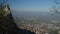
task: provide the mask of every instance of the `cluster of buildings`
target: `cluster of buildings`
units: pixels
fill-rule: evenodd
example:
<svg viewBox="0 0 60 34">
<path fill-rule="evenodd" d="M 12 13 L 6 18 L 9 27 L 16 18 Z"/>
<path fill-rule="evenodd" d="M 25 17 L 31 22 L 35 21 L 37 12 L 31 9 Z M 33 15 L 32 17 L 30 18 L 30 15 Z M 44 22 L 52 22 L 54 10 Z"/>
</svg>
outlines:
<svg viewBox="0 0 60 34">
<path fill-rule="evenodd" d="M 33 32 L 35 32 L 37 34 L 60 34 L 60 27 L 55 25 L 56 24 L 46 23 L 41 23 L 39 24 L 21 24 L 19 27 L 23 29 L 30 30 Z"/>
</svg>

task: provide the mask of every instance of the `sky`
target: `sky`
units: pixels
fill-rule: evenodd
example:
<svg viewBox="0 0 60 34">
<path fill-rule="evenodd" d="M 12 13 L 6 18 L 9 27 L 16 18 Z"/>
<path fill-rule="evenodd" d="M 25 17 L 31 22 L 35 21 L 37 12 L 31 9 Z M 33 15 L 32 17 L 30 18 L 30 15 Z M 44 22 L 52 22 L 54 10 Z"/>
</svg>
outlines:
<svg viewBox="0 0 60 34">
<path fill-rule="evenodd" d="M 12 10 L 25 11 L 49 11 L 49 8 L 54 5 L 54 1 L 52 0 L 8 0 L 10 6 Z"/>
</svg>

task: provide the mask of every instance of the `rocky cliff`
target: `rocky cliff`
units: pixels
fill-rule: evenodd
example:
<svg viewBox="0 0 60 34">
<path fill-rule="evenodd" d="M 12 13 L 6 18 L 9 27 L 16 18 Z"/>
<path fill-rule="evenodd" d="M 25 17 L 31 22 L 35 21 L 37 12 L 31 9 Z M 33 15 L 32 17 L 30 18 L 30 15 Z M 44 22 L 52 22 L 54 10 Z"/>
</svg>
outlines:
<svg viewBox="0 0 60 34">
<path fill-rule="evenodd" d="M 18 28 L 13 19 L 10 9 L 8 4 L 7 4 L 3 6 L 0 6 L 0 34 L 35 34 L 35 33 L 27 30 Z"/>
</svg>

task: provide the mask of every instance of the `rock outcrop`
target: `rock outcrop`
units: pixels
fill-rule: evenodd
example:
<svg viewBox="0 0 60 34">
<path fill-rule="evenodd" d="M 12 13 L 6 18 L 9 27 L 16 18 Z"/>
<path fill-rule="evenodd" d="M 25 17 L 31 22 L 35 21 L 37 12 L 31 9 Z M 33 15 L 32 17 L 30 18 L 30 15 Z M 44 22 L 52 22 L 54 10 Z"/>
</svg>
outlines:
<svg viewBox="0 0 60 34">
<path fill-rule="evenodd" d="M 2 8 L 0 5 L 0 34 L 35 34 L 35 33 L 28 30 L 18 28 L 13 19 L 10 9 L 8 4 L 4 5 Z"/>
</svg>

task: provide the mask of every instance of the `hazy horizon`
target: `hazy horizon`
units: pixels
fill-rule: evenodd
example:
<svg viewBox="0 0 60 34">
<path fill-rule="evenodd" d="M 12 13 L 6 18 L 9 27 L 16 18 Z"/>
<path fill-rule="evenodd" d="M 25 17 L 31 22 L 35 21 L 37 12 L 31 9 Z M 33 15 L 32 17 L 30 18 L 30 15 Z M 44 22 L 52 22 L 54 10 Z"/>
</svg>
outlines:
<svg viewBox="0 0 60 34">
<path fill-rule="evenodd" d="M 45 11 L 43 12 L 48 11 L 49 11 L 49 8 L 52 8 L 50 7 L 54 5 L 54 0 L 8 0 L 8 2 L 10 6 L 11 10 L 24 11 Z"/>
</svg>

